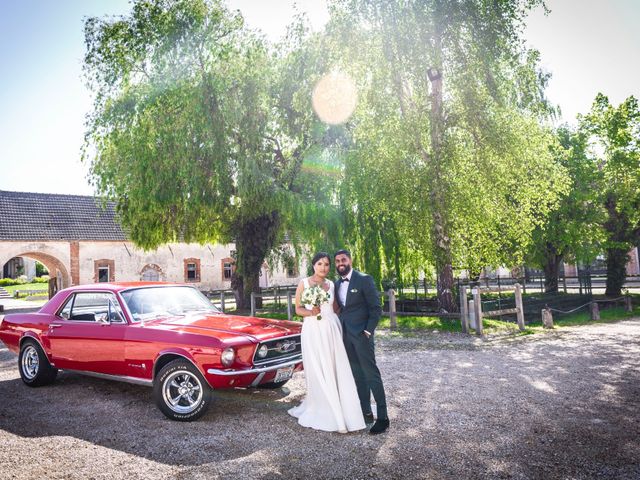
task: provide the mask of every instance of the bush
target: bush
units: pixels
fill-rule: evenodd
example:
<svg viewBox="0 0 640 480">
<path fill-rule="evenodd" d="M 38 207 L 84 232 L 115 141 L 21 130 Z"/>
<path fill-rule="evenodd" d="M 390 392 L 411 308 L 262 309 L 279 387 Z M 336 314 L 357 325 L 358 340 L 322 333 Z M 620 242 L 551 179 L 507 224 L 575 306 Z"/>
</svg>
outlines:
<svg viewBox="0 0 640 480">
<path fill-rule="evenodd" d="M 32 281 L 32 283 L 48 283 L 50 277 L 48 275 L 44 275 L 40 277 L 34 277 Z"/>
<path fill-rule="evenodd" d="M 16 279 L 6 278 L 0 279 L 0 286 L 7 286 L 20 285 L 24 284 L 29 283 L 26 277 L 27 276 L 22 276 Z"/>
<path fill-rule="evenodd" d="M 48 275 L 49 273 L 46 267 L 41 263 L 37 261 L 36 262 L 36 275 L 39 277 L 41 277 L 45 275 Z"/>
</svg>

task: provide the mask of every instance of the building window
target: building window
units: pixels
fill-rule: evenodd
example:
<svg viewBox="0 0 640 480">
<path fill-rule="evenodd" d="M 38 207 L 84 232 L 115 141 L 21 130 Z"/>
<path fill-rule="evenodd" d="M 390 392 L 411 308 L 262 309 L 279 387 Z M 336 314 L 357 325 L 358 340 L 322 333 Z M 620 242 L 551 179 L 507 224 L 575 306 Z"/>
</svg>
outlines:
<svg viewBox="0 0 640 480">
<path fill-rule="evenodd" d="M 222 278 L 223 281 L 230 281 L 235 270 L 235 261 L 231 258 L 225 258 L 221 260 Z"/>
<path fill-rule="evenodd" d="M 115 281 L 115 261 L 107 259 L 94 260 L 94 283 L 101 282 L 111 282 Z"/>
<path fill-rule="evenodd" d="M 140 274 L 141 281 L 160 281 L 162 272 L 159 266 L 154 264 L 147 264 L 142 270 Z"/>
<path fill-rule="evenodd" d="M 200 282 L 201 277 L 200 272 L 200 259 L 193 258 L 189 258 L 184 260 L 184 278 L 185 282 Z"/>
<path fill-rule="evenodd" d="M 98 267 L 98 282 L 102 283 L 103 282 L 108 282 L 109 280 L 109 267 L 107 266 L 100 266 L 102 267 Z"/>
</svg>

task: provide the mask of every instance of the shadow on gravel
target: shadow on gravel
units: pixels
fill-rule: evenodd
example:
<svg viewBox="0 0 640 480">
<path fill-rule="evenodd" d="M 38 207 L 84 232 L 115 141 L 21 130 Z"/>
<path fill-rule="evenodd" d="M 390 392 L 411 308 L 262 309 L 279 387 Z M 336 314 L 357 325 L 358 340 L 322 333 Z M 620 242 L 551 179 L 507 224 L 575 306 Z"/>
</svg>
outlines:
<svg viewBox="0 0 640 480">
<path fill-rule="evenodd" d="M 404 433 L 391 447 L 388 458 L 405 458 L 404 478 L 542 478 L 546 479 L 593 478 L 640 479 L 640 345 L 636 337 L 595 335 L 589 338 L 547 339 L 474 352 L 425 351 L 413 360 L 425 366 L 419 382 L 410 375 L 396 374 L 393 395 L 393 416 L 400 416 L 410 406 L 415 415 L 398 426 Z"/>
<path fill-rule="evenodd" d="M 53 385 L 37 388 L 29 388 L 18 378 L 0 381 L 0 430 L 26 438 L 50 438 L 68 436 L 96 445 L 125 452 L 133 455 L 169 465 L 192 466 L 236 459 L 251 455 L 264 446 L 261 442 L 246 441 L 260 433 L 253 430 L 242 431 L 244 420 L 256 417 L 265 417 L 264 426 L 268 429 L 269 417 L 275 415 L 281 420 L 288 417 L 285 410 L 291 406 L 277 403 L 290 393 L 286 387 L 276 391 L 256 390 L 219 391 L 215 393 L 215 400 L 207 414 L 198 421 L 189 423 L 174 422 L 165 418 L 155 406 L 150 388 L 61 372 Z M 3 360 L 0 368 L 5 369 L 7 360 Z M 18 375 L 14 357 L 13 367 Z"/>
</svg>

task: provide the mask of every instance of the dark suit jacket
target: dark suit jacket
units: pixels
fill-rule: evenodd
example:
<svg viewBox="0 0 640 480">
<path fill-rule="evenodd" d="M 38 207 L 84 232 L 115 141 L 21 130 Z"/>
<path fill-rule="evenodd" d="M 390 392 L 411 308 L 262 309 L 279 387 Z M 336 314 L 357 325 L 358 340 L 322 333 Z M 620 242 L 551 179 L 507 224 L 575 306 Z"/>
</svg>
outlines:
<svg viewBox="0 0 640 480">
<path fill-rule="evenodd" d="M 380 294 L 372 277 L 355 270 L 353 270 L 346 297 L 346 305 L 341 305 L 338 293 L 340 282 L 336 281 L 335 286 L 336 298 L 341 308 L 339 317 L 345 327 L 351 334 L 356 335 L 360 334 L 365 330 L 373 334 L 382 314 L 382 309 L 380 301 Z"/>
</svg>

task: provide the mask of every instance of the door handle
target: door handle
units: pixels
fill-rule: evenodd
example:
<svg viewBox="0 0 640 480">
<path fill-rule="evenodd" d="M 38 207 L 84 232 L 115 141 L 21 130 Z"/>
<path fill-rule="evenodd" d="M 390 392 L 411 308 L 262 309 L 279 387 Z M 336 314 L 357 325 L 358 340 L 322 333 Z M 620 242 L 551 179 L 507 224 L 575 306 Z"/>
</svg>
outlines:
<svg viewBox="0 0 640 480">
<path fill-rule="evenodd" d="M 50 324 L 49 327 L 50 330 L 52 330 L 56 328 L 62 327 L 62 325 L 60 324 Z"/>
</svg>

